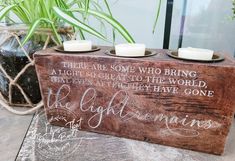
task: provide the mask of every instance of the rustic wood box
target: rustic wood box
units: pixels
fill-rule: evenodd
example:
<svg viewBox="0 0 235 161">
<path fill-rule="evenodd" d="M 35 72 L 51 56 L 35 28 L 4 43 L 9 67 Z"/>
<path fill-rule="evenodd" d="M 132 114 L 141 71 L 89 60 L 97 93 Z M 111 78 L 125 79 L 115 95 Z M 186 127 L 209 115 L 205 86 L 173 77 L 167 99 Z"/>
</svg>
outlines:
<svg viewBox="0 0 235 161">
<path fill-rule="evenodd" d="M 153 57 L 139 58 L 124 58 L 112 57 L 104 53 L 111 48 L 101 47 L 101 51 L 79 54 L 70 54 L 60 53 L 50 49 L 36 53 L 35 58 L 36 69 L 44 102 L 48 120 L 55 125 L 64 126 L 89 131 L 134 139 L 155 143 L 215 154 L 222 154 L 233 118 L 235 101 L 235 66 L 233 58 L 226 56 L 224 61 L 215 63 L 202 63 L 178 60 L 171 58 L 166 54 L 167 50 L 151 50 L 159 53 Z"/>
</svg>

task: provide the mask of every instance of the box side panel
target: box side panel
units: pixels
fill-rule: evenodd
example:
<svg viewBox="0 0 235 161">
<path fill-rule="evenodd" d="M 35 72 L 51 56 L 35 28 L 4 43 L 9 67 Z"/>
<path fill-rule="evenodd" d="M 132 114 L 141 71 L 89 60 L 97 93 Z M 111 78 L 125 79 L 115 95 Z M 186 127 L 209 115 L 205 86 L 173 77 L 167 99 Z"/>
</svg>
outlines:
<svg viewBox="0 0 235 161">
<path fill-rule="evenodd" d="M 155 61 L 138 61 L 138 59 L 118 59 L 100 58 L 88 56 L 75 57 L 71 56 L 37 56 L 35 59 L 42 94 L 48 118 L 53 124 L 63 126 L 69 126 L 68 122 L 77 123 L 81 129 L 96 132 L 129 138 L 194 150 L 216 154 L 223 153 L 225 143 L 233 117 L 235 73 L 233 68 L 223 67 L 208 66 L 197 64 L 193 65 L 173 62 Z"/>
</svg>

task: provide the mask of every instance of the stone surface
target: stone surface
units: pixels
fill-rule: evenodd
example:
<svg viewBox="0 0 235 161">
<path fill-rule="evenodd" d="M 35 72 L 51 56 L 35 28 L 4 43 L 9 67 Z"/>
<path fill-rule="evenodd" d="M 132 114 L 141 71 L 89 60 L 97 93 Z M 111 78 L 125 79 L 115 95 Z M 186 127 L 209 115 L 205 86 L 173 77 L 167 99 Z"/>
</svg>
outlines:
<svg viewBox="0 0 235 161">
<path fill-rule="evenodd" d="M 45 105 L 48 120 L 55 125 L 64 126 L 68 127 L 72 125 L 83 130 L 139 140 L 149 142 L 216 154 L 222 154 L 224 150 L 224 146 L 232 122 L 235 102 L 234 98 L 235 84 L 235 64 L 233 59 L 225 56 L 225 61 L 214 63 L 202 63 L 176 60 L 167 56 L 167 50 L 151 50 L 159 54 L 152 57 L 140 58 L 142 59 L 112 57 L 104 54 L 109 48 L 102 48 L 100 51 L 91 53 L 81 54 L 62 54 L 50 49 L 35 54 L 36 68 Z"/>
<path fill-rule="evenodd" d="M 15 160 L 17 154 L 23 141 L 25 135 L 29 126 L 33 116 L 32 115 L 24 116 L 18 116 L 10 113 L 0 106 L 0 133 L 1 131 L 0 140 L 0 160 L 3 161 L 11 161 Z"/>
</svg>

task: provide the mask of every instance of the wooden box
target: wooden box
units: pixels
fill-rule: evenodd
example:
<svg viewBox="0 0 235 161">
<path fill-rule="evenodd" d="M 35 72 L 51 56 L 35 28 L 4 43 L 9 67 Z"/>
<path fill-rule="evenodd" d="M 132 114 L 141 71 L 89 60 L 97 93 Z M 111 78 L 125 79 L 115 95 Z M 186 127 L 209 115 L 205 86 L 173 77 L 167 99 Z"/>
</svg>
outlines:
<svg viewBox="0 0 235 161">
<path fill-rule="evenodd" d="M 235 66 L 233 58 L 226 56 L 224 61 L 215 63 L 202 63 L 178 60 L 171 58 L 166 54 L 167 50 L 151 50 L 159 53 L 153 57 L 139 58 L 124 58 L 112 57 L 104 53 L 111 48 L 101 47 L 101 50 L 96 52 L 79 54 L 70 54 L 60 53 L 50 49 L 36 53 L 35 58 L 36 69 L 44 102 L 48 120 L 55 125 L 77 128 L 88 131 L 128 138 L 154 143 L 166 145 L 209 153 L 218 154 L 223 154 L 225 144 L 233 118 L 235 99 Z"/>
</svg>

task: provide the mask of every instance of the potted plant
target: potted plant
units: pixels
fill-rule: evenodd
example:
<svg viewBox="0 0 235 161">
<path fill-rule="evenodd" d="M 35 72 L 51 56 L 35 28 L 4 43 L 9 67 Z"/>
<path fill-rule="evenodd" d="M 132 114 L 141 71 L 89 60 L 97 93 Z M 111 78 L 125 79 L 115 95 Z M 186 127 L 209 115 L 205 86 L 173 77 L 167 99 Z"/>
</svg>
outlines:
<svg viewBox="0 0 235 161">
<path fill-rule="evenodd" d="M 104 21 L 111 25 L 113 29 L 113 40 L 115 40 L 115 35 L 116 31 L 120 33 L 127 42 L 134 43 L 133 39 L 126 29 L 113 17 L 107 1 L 103 1 L 103 8 L 96 0 L 72 0 L 18 0 L 1 0 L 0 20 L 4 20 L 5 24 L 0 27 L 0 63 L 0 95 L 1 99 L 0 103 L 4 105 L 9 110 L 17 114 L 26 114 L 35 110 L 42 106 L 38 83 L 35 72 L 34 61 L 32 56 L 35 52 L 52 46 L 61 44 L 66 39 L 70 39 L 74 38 L 75 33 L 79 34 L 81 39 L 85 39 L 85 34 L 88 33 L 107 41 L 106 36 L 101 32 L 88 25 L 89 16 L 93 16 L 99 20 L 102 25 Z M 31 107 L 29 111 L 20 112 L 13 109 L 12 106 L 22 106 Z M 20 24 L 14 21 L 16 17 Z M 104 6 L 107 11 L 106 13 L 104 10 Z M 13 20 L 12 15 L 15 17 Z"/>
</svg>

